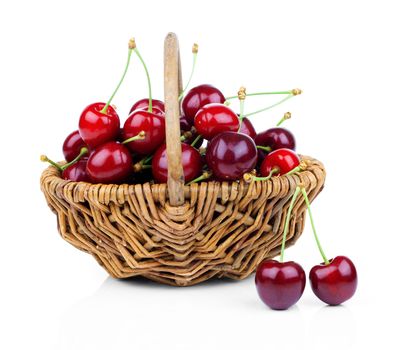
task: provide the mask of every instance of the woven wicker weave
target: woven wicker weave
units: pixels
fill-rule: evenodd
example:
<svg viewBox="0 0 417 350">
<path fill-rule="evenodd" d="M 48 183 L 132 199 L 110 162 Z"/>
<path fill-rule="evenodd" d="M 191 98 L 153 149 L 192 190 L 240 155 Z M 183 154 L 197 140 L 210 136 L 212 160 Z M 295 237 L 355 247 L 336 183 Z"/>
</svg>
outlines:
<svg viewBox="0 0 417 350">
<path fill-rule="evenodd" d="M 318 161 L 308 157 L 303 157 L 309 165 L 306 171 L 288 176 L 278 177 L 262 182 L 209 182 L 184 186 L 180 157 L 178 94 L 180 83 L 178 43 L 175 34 L 168 34 L 165 44 L 165 91 L 167 139 L 169 170 L 168 184 L 103 185 L 63 180 L 55 168 L 49 167 L 42 173 L 41 186 L 49 206 L 57 215 L 59 232 L 65 240 L 81 250 L 90 253 L 113 277 L 124 278 L 139 275 L 162 283 L 183 286 L 196 284 L 216 276 L 241 279 L 251 274 L 263 259 L 275 256 L 279 253 L 285 217 L 291 197 L 298 183 L 303 182 L 311 202 L 323 188 L 325 177 L 323 165 Z M 294 207 L 286 244 L 292 245 L 302 233 L 306 208 L 301 196 Z"/>
</svg>

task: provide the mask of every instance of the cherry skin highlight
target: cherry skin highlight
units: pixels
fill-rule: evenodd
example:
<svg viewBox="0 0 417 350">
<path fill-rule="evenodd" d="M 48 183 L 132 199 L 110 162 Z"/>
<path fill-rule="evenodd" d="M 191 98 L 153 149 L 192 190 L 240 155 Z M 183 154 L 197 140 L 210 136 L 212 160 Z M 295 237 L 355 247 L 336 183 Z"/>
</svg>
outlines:
<svg viewBox="0 0 417 350">
<path fill-rule="evenodd" d="M 83 181 L 86 182 L 91 182 L 91 180 L 86 170 L 86 167 L 88 159 L 86 158 L 82 158 L 77 162 L 65 169 L 62 173 L 62 178 L 66 180 L 69 180 L 77 182 Z"/>
<path fill-rule="evenodd" d="M 130 110 L 129 114 L 130 114 L 136 110 L 148 110 L 149 104 L 149 98 L 144 98 L 134 103 Z M 152 99 L 152 109 L 153 107 L 152 113 L 158 114 L 159 114 L 159 111 L 164 112 L 165 112 L 165 107 L 164 102 L 161 101 L 156 99 Z M 158 112 L 156 113 L 154 110 L 154 108 L 158 110 Z"/>
<path fill-rule="evenodd" d="M 113 183 L 115 184 L 124 182 L 129 176 L 133 170 L 132 158 L 128 149 L 122 144 L 115 142 L 109 142 L 98 147 L 91 153 L 86 166 L 87 172 L 93 183 L 102 183 L 106 184 Z"/>
<path fill-rule="evenodd" d="M 304 292 L 306 281 L 306 276 L 304 270 L 300 265 L 293 261 L 281 262 L 274 260 L 265 260 L 257 268 L 255 279 L 256 288 L 259 296 L 264 303 L 271 308 L 277 310 L 283 310 L 287 309 L 296 303 L 300 298 Z"/>
<path fill-rule="evenodd" d="M 93 149 L 98 146 L 107 142 L 115 140 L 118 135 L 120 124 L 119 118 L 113 107 L 109 105 L 106 114 L 101 112 L 106 103 L 99 103 L 94 103 L 86 107 L 81 114 L 79 121 L 79 132 L 83 140 L 89 147 Z"/>
<path fill-rule="evenodd" d="M 78 130 L 76 130 L 69 134 L 64 141 L 62 149 L 66 162 L 70 162 L 78 156 L 80 152 L 83 147 L 87 147 L 86 143 L 83 140 Z"/>
<path fill-rule="evenodd" d="M 131 114 L 126 121 L 123 127 L 123 139 L 125 140 L 138 135 L 139 132 L 144 131 L 145 135 L 144 139 L 130 142 L 125 145 L 130 149 L 140 155 L 148 155 L 154 152 L 165 140 L 165 118 L 161 116 L 141 110 L 137 110 Z"/>
<path fill-rule="evenodd" d="M 248 136 L 244 134 L 233 132 L 224 132 L 217 135 L 209 142 L 206 153 L 206 160 L 207 164 L 212 171 L 216 179 L 223 180 L 236 180 L 241 178 L 244 174 L 253 170 L 256 164 L 257 158 L 257 150 L 254 141 Z"/>
<path fill-rule="evenodd" d="M 197 149 L 187 144 L 183 143 L 181 145 L 182 150 L 181 161 L 184 173 L 184 181 L 188 182 L 194 179 L 200 175 L 202 171 L 203 162 L 200 154 Z M 168 162 L 166 149 L 166 145 L 164 144 L 156 151 L 152 159 L 152 173 L 155 180 L 160 183 L 166 183 L 168 178 Z"/>
<path fill-rule="evenodd" d="M 285 148 L 273 151 L 266 155 L 260 167 L 260 173 L 262 177 L 267 177 L 273 169 L 277 169 L 278 171 L 275 176 L 279 175 L 283 175 L 287 173 L 299 165 L 300 161 L 298 155 L 290 149 L 283 149 Z"/>
<path fill-rule="evenodd" d="M 207 104 L 212 103 L 221 103 L 221 104 L 225 102 L 225 98 L 221 91 L 213 86 L 207 84 L 203 84 L 193 88 L 187 93 L 182 102 L 182 110 L 185 116 L 191 124 L 193 124 L 195 115 L 197 114 L 198 110 Z"/>
<path fill-rule="evenodd" d="M 330 305 L 338 305 L 346 301 L 352 297 L 356 290 L 358 281 L 356 268 L 352 261 L 347 256 L 339 256 L 329 260 L 329 264 L 322 264 L 314 266 L 311 270 L 309 276 L 311 286 L 314 293 L 320 300 Z"/>
<path fill-rule="evenodd" d="M 211 140 L 215 136 L 220 133 L 227 131 L 232 131 L 237 132 L 240 126 L 240 122 L 238 116 L 228 107 L 223 104 L 217 103 L 211 103 L 202 107 L 197 113 L 194 119 L 194 125 L 198 133 L 207 140 Z"/>
<path fill-rule="evenodd" d="M 295 151 L 296 147 L 295 136 L 288 130 L 283 128 L 275 127 L 259 133 L 255 138 L 255 143 L 260 146 L 270 147 L 273 150 L 284 148 L 290 149 Z"/>
</svg>

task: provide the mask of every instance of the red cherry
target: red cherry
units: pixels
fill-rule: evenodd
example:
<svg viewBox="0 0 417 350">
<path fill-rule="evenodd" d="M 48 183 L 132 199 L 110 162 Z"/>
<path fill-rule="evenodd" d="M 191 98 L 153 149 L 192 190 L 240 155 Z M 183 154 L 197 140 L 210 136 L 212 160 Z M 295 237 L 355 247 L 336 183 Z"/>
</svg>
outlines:
<svg viewBox="0 0 417 350">
<path fill-rule="evenodd" d="M 115 142 L 109 142 L 96 148 L 91 154 L 88 160 L 86 169 L 93 183 L 120 183 L 126 180 L 131 173 L 133 169 L 132 157 L 131 156 L 128 149 L 122 144 Z"/>
<path fill-rule="evenodd" d="M 199 176 L 201 173 L 203 164 L 201 156 L 197 149 L 187 144 L 181 143 L 182 155 L 181 159 L 182 165 L 184 172 L 184 181 L 188 182 Z M 160 146 L 158 150 L 155 153 L 152 159 L 152 172 L 154 179 L 158 182 L 162 183 L 166 183 L 168 178 L 168 162 L 167 157 L 166 146 L 165 144 Z"/>
<path fill-rule="evenodd" d="M 257 134 L 255 129 L 253 125 L 249 119 L 245 117 L 244 117 L 241 123 L 240 129 L 239 132 L 245 134 L 249 136 L 253 139 L 255 140 L 255 138 Z"/>
<path fill-rule="evenodd" d="M 126 139 L 136 136 L 140 131 L 144 131 L 145 135 L 144 139 L 130 142 L 126 145 L 129 149 L 140 155 L 148 155 L 155 151 L 165 140 L 165 119 L 161 116 L 141 110 L 137 110 L 131 114 L 126 121 L 123 128 L 123 138 Z"/>
<path fill-rule="evenodd" d="M 264 303 L 272 309 L 281 310 L 287 309 L 296 303 L 300 298 L 304 292 L 306 281 L 306 276 L 304 270 L 300 265 L 293 261 L 285 262 L 279 262 L 275 260 L 264 260 L 258 267 L 256 272 L 255 281 L 256 286 L 259 296 Z"/>
<path fill-rule="evenodd" d="M 187 93 L 182 102 L 182 109 L 184 114 L 191 124 L 193 124 L 196 113 L 205 105 L 211 103 L 225 103 L 225 98 L 221 91 L 213 86 L 207 84 L 203 84 L 193 88 Z"/>
<path fill-rule="evenodd" d="M 207 146 L 206 157 L 207 164 L 212 171 L 215 177 L 220 180 L 236 180 L 241 178 L 243 174 L 251 171 L 255 167 L 257 159 L 257 150 L 254 141 L 248 136 L 244 134 L 233 132 L 224 132 L 214 137 Z"/>
<path fill-rule="evenodd" d="M 149 106 L 149 98 L 145 98 L 136 102 L 132 107 L 129 113 L 130 114 L 134 111 L 138 109 L 141 110 L 147 110 Z M 152 99 L 152 106 L 153 108 L 152 113 L 159 114 L 154 111 L 154 108 L 161 112 L 165 112 L 165 107 L 164 102 L 161 101 L 156 99 Z"/>
<path fill-rule="evenodd" d="M 262 177 L 266 177 L 270 174 L 272 170 L 276 169 L 277 171 L 274 175 L 283 175 L 287 173 L 296 167 L 299 166 L 300 162 L 298 155 L 294 152 L 292 150 L 283 148 L 284 149 L 279 149 L 271 152 L 266 156 L 262 163 L 260 168 L 260 172 Z"/>
<path fill-rule="evenodd" d="M 118 135 L 120 124 L 119 118 L 113 107 L 109 105 L 106 113 L 101 112 L 106 103 L 93 103 L 85 108 L 80 117 L 79 122 L 79 132 L 83 140 L 89 147 L 94 148 L 109 141 L 115 140 Z"/>
<path fill-rule="evenodd" d="M 294 136 L 289 130 L 283 128 L 275 127 L 259 133 L 255 138 L 255 143 L 260 146 L 269 147 L 273 150 L 284 148 L 290 149 L 294 151 L 296 148 L 296 144 Z"/>
<path fill-rule="evenodd" d="M 194 125 L 197 131 L 201 135 L 206 139 L 211 140 L 215 136 L 220 133 L 227 131 L 238 131 L 240 126 L 240 122 L 238 116 L 228 107 L 222 104 L 218 103 L 211 103 L 202 107 L 197 113 L 194 119 Z"/>
<path fill-rule="evenodd" d="M 76 181 L 77 182 L 82 181 L 87 182 L 91 182 L 91 180 L 86 170 L 86 167 L 88 159 L 84 158 L 82 159 L 65 169 L 62 173 L 62 178 L 66 180 Z"/>
<path fill-rule="evenodd" d="M 64 156 L 66 161 L 70 162 L 78 156 L 82 148 L 87 146 L 81 137 L 79 131 L 77 130 L 69 134 L 65 140 L 62 147 Z"/>
<path fill-rule="evenodd" d="M 311 286 L 314 293 L 320 300 L 330 305 L 338 305 L 346 301 L 352 297 L 356 290 L 358 281 L 356 268 L 352 261 L 345 256 L 339 256 L 329 260 L 329 264 L 322 264 L 314 266 L 311 270 L 309 276 Z"/>
<path fill-rule="evenodd" d="M 183 113 L 182 113 L 180 117 L 180 129 L 183 131 L 190 131 L 193 125 L 193 123 L 192 123 L 187 119 Z"/>
</svg>

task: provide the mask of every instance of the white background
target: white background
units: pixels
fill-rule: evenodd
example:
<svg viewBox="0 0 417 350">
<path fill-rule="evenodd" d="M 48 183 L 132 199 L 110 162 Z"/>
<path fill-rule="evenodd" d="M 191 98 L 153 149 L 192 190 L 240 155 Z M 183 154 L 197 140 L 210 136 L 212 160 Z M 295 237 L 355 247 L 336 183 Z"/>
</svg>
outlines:
<svg viewBox="0 0 417 350">
<path fill-rule="evenodd" d="M 159 1 L 85 1 L 81 3 L 37 0 L 2 2 L 0 11 L 1 165 L 1 226 L 0 348 L 5 349 L 255 349 L 319 349 L 412 348 L 416 346 L 414 318 L 416 311 L 416 145 L 416 42 L 417 24 L 412 1 Z M 258 131 L 271 126 L 289 109 L 294 117 L 285 125 L 296 134 L 299 152 L 313 156 L 324 162 L 328 172 L 326 187 L 313 206 L 316 224 L 328 256 L 347 254 L 356 264 L 360 277 L 356 296 L 341 307 L 327 307 L 314 297 L 308 286 L 298 305 L 285 312 L 272 312 L 258 300 L 252 277 L 242 282 L 216 281 L 189 288 L 172 288 L 145 281 L 125 282 L 110 279 L 91 257 L 76 250 L 59 237 L 54 216 L 47 207 L 39 186 L 39 177 L 45 165 L 39 162 L 39 154 L 46 153 L 53 159 L 62 159 L 60 148 L 64 137 L 76 128 L 80 112 L 89 103 L 106 100 L 116 85 L 125 64 L 127 39 L 134 36 L 150 70 L 156 98 L 162 98 L 162 55 L 164 35 L 174 30 L 180 38 L 184 75 L 188 75 L 192 63 L 191 45 L 198 41 L 200 49 L 194 84 L 211 83 L 222 89 L 226 95 L 233 95 L 242 84 L 250 91 L 302 88 L 305 93 L 273 111 L 252 118 Z M 138 61 L 132 56 L 132 65 L 125 82 L 114 102 L 123 121 L 133 101 L 146 96 L 146 80 Z M 302 264 L 307 271 L 321 259 L 307 225 L 305 231 L 296 245 L 288 250 L 286 257 Z M 247 100 L 247 111 L 275 102 L 274 98 L 261 97 Z"/>
</svg>

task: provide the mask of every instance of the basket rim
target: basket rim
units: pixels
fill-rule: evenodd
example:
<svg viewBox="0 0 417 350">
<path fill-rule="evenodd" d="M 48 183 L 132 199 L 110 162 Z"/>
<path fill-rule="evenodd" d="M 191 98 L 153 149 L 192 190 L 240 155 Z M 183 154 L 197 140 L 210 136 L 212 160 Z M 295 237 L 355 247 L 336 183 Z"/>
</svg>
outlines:
<svg viewBox="0 0 417 350">
<path fill-rule="evenodd" d="M 168 198 L 168 187 L 166 183 L 153 183 L 147 182 L 143 183 L 131 184 L 124 183 L 120 184 L 95 184 L 87 182 L 77 182 L 63 179 L 59 174 L 59 170 L 52 166 L 48 166 L 42 173 L 41 178 L 41 187 L 43 191 L 53 188 L 53 192 L 63 193 L 68 191 L 72 192 L 76 192 L 120 191 L 132 188 L 134 189 L 141 188 L 145 191 L 150 193 L 155 199 L 161 196 Z M 232 189 L 239 192 L 242 191 L 246 192 L 250 186 L 257 184 L 262 185 L 285 187 L 288 186 L 295 188 L 298 184 L 302 183 L 308 188 L 312 182 L 310 178 L 311 173 L 315 178 L 322 177 L 326 178 L 326 172 L 322 162 L 309 156 L 299 155 L 301 159 L 307 160 L 309 164 L 307 169 L 290 175 L 276 176 L 264 181 L 248 183 L 242 180 L 232 181 L 227 181 L 209 180 L 202 182 L 189 184 L 189 185 L 184 184 L 184 190 L 187 198 L 190 196 L 190 192 L 197 191 L 203 186 L 207 186 L 210 184 L 217 184 L 224 189 Z M 61 162 L 58 164 L 65 164 L 65 162 Z"/>
</svg>

